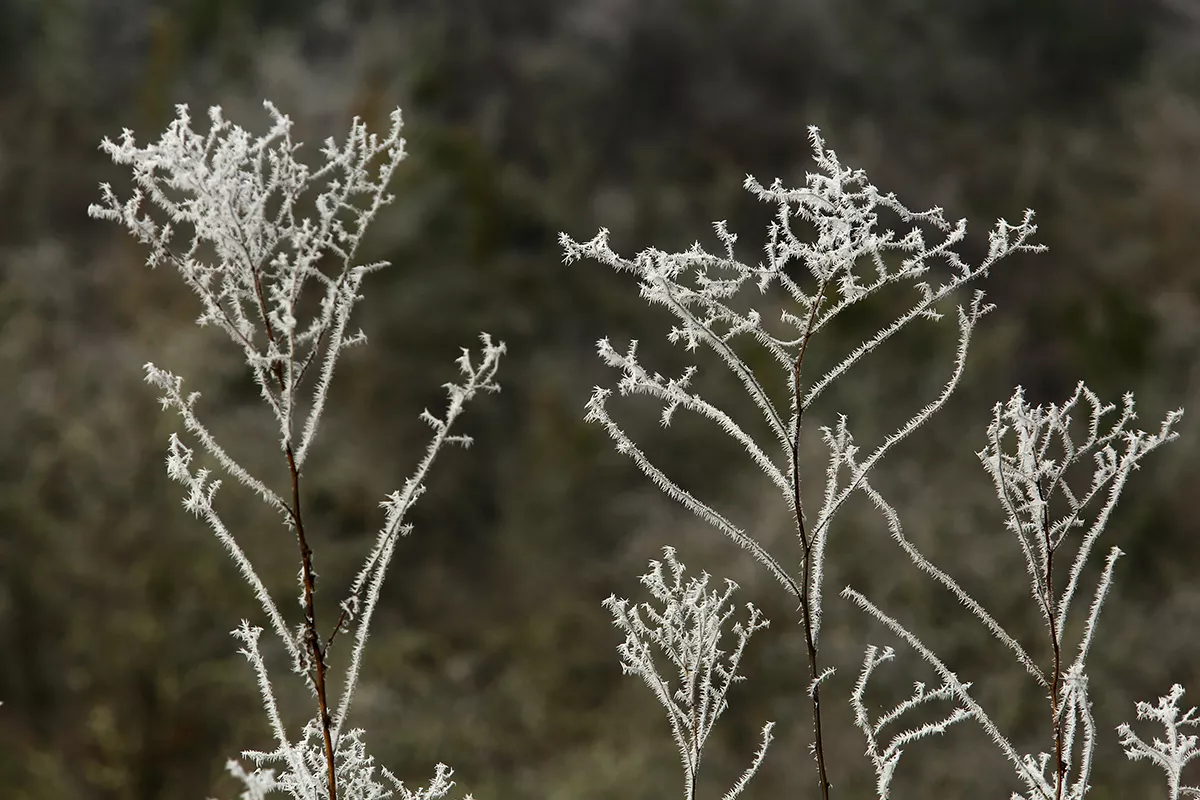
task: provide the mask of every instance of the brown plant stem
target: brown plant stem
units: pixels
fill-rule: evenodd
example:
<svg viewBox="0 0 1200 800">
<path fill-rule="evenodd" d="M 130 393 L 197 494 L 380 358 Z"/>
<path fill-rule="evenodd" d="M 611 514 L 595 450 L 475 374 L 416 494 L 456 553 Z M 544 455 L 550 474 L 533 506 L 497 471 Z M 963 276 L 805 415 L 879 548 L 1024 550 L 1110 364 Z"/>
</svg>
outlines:
<svg viewBox="0 0 1200 800">
<path fill-rule="evenodd" d="M 307 543 L 300 508 L 299 474 L 296 467 L 293 449 L 289 442 L 286 449 L 292 485 L 293 516 L 302 560 L 302 571 L 305 600 L 305 639 L 314 661 L 315 683 L 326 758 L 328 787 L 330 800 L 337 800 L 337 791 L 334 753 L 327 699 L 324 653 L 317 630 L 314 601 L 315 579 L 312 564 L 312 552 Z"/>
<path fill-rule="evenodd" d="M 796 419 L 794 435 L 791 444 L 791 485 L 796 531 L 803 549 L 803 577 L 801 588 L 800 600 L 811 685 L 811 696 L 814 731 L 814 748 L 822 800 L 829 800 L 830 783 L 828 777 L 823 742 L 817 648 L 813 632 L 813 619 L 810 602 L 813 542 L 809 539 L 804 518 L 800 486 L 800 439 L 802 426 L 803 402 L 800 392 L 801 368 L 817 312 L 823 298 L 826 285 L 822 283 L 811 309 L 804 336 L 792 369 L 792 382 L 793 402 Z"/>
<path fill-rule="evenodd" d="M 1051 536 L 1047 496 L 1040 479 L 1036 482 L 1041 503 L 1042 527 L 1046 541 L 1045 596 L 1044 603 L 1049 622 L 1049 628 L 1053 657 L 1053 664 L 1051 672 L 1050 703 L 1052 728 L 1055 750 L 1055 800 L 1061 800 L 1066 776 L 1066 765 L 1063 759 L 1064 746 L 1059 693 L 1062 678 L 1061 674 L 1062 658 L 1060 637 L 1055 625 L 1055 606 L 1053 584 L 1054 547 Z"/>
<path fill-rule="evenodd" d="M 327 771 L 328 800 L 337 800 L 337 788 L 334 745 L 332 737 L 326 687 L 326 666 L 315 617 L 315 575 L 312 565 L 312 552 L 307 542 L 301 511 L 300 492 L 300 478 L 289 431 L 285 450 L 288 463 L 292 492 L 292 504 L 290 511 L 300 549 L 305 607 L 305 643 L 313 659 L 314 684 L 318 701 L 318 714 L 322 731 Z M 271 323 L 257 268 L 253 270 L 256 293 L 262 318 L 269 341 L 276 346 L 276 340 Z M 279 385 L 281 403 L 288 391 L 281 362 L 274 365 L 275 378 Z"/>
</svg>

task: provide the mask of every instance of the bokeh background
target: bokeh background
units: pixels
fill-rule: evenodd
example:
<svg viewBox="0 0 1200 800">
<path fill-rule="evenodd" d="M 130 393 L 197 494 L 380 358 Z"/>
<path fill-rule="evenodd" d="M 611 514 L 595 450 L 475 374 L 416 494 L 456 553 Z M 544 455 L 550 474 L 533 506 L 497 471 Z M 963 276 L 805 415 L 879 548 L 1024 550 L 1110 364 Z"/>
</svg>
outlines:
<svg viewBox="0 0 1200 800">
<path fill-rule="evenodd" d="M 358 319 L 371 341 L 343 358 L 305 485 L 326 621 L 382 520 L 378 502 L 407 477 L 428 439 L 419 411 L 439 406 L 458 350 L 484 329 L 509 343 L 498 395 L 474 403 L 465 419 L 477 446 L 442 459 L 388 577 L 354 714 L 380 763 L 421 784 L 439 759 L 455 767 L 459 790 L 484 798 L 667 798 L 681 790 L 680 769 L 664 716 L 640 681 L 620 675 L 606 595 L 640 596 L 637 578 L 668 543 L 692 569 L 735 579 L 774 623 L 751 642 L 741 683 L 706 752 L 701 795 L 719 796 L 750 759 L 763 720 L 778 720 L 778 738 L 748 796 L 815 797 L 803 653 L 794 610 L 753 560 L 661 496 L 582 414 L 592 386 L 616 382 L 593 354 L 597 337 L 640 338 L 647 363 L 675 373 L 690 361 L 663 339 L 670 318 L 641 304 L 633 281 L 593 262 L 563 266 L 557 232 L 585 239 L 606 225 L 619 252 L 717 245 L 709 223 L 727 218 L 747 260 L 757 260 L 771 212 L 740 189 L 745 174 L 797 184 L 811 165 L 805 127 L 815 123 L 841 158 L 916 209 L 937 205 L 974 223 L 964 257 L 980 259 L 992 221 L 1035 208 L 1048 254 L 1008 260 L 984 284 L 998 310 L 981 324 L 963 387 L 944 412 L 882 467 L 876 482 L 897 505 L 911 537 L 1048 661 L 1016 548 L 977 460 L 991 406 L 1022 383 L 1034 401 L 1063 400 L 1081 377 L 1110 401 L 1135 390 L 1145 428 L 1200 397 L 1200 4 L 1192 0 L 428 0 L 414 2 L 239 0 L 0 0 L 0 699 L 0 795 L 13 800 L 236 797 L 224 759 L 271 743 L 252 675 L 229 633 L 243 616 L 259 622 L 257 603 L 205 526 L 185 513 L 162 465 L 167 435 L 178 428 L 140 378 L 146 360 L 175 371 L 204 392 L 199 409 L 257 475 L 278 483 L 286 472 L 238 352 L 218 334 L 192 325 L 199 306 L 173 272 L 144 268 L 144 252 L 118 228 L 86 217 L 103 180 L 127 196 L 130 178 L 98 152 L 98 141 L 130 127 L 148 142 L 189 102 L 199 127 L 209 104 L 252 130 L 265 131 L 264 97 L 290 115 L 311 159 L 325 136 L 343 136 L 354 114 L 385 130 L 390 109 L 403 107 L 410 155 L 394 179 L 397 202 L 375 222 L 363 256 L 395 264 L 370 278 Z M 1092 798 L 1162 796 L 1162 773 L 1122 757 L 1113 727 L 1179 680 L 1200 694 L 1200 448 L 1190 416 L 1178 442 L 1155 454 L 1134 478 L 1103 542 L 1124 549 L 1093 661 L 1092 693 L 1101 739 Z M 1050 723 L 1042 693 L 950 596 L 911 567 L 867 504 L 849 506 L 830 546 L 824 660 L 840 669 L 825 693 L 836 796 L 870 797 L 873 778 L 846 702 L 865 644 L 890 638 L 835 594 L 850 582 L 907 622 L 969 681 L 1019 747 L 1044 750 Z M 719 431 L 685 418 L 663 431 L 655 407 L 631 400 L 620 418 L 672 476 L 752 530 L 788 564 L 799 563 L 783 504 Z M 846 412 L 865 447 L 933 396 L 947 377 L 955 339 L 949 325 L 916 327 L 829 395 L 808 426 L 812 503 L 824 481 L 817 425 Z M 1017 789 L 1007 764 L 975 728 L 915 745 L 901 764 L 895 797 L 1006 796 Z M 288 610 L 297 571 L 293 538 L 233 482 L 218 505 Z M 882 303 L 819 342 L 827 360 L 866 337 L 894 311 Z M 933 675 L 905 653 L 877 679 L 880 705 Z M 275 673 L 293 727 L 312 713 L 304 691 L 280 664 Z M 744 413 L 738 383 L 702 359 L 712 400 Z"/>
</svg>

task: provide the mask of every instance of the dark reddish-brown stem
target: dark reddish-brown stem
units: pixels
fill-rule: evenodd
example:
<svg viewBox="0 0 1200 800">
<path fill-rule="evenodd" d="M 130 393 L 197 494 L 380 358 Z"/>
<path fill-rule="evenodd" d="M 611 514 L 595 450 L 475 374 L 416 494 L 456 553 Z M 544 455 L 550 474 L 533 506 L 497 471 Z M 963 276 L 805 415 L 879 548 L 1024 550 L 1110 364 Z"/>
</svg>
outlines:
<svg viewBox="0 0 1200 800">
<path fill-rule="evenodd" d="M 325 654 L 320 642 L 315 615 L 315 575 L 312 565 L 312 552 L 307 542 L 301 511 L 300 494 L 300 478 L 290 437 L 286 445 L 286 452 L 292 488 L 292 505 L 290 512 L 296 531 L 302 563 L 302 577 L 305 607 L 305 644 L 313 659 L 314 682 L 318 701 L 318 708 L 326 759 L 329 800 L 337 800 L 337 789 L 334 747 L 327 699 Z M 272 345 L 276 343 L 260 281 L 258 271 L 254 270 L 255 289 L 268 338 Z M 280 403 L 284 402 L 283 396 L 288 390 L 281 362 L 274 365 L 275 378 L 280 388 Z"/>
<path fill-rule="evenodd" d="M 1062 721 L 1060 717 L 1059 692 L 1061 685 L 1061 645 L 1059 633 L 1055 624 L 1056 612 L 1053 583 L 1054 550 L 1052 546 L 1048 504 L 1039 478 L 1038 491 L 1041 502 L 1042 524 L 1047 555 L 1045 570 L 1046 612 L 1049 619 L 1050 636 L 1053 655 L 1053 666 L 1051 674 L 1050 702 L 1052 727 L 1055 749 L 1056 791 L 1056 800 L 1061 800 L 1066 774 L 1066 765 L 1063 759 L 1064 747 Z"/>
<path fill-rule="evenodd" d="M 324 654 L 317 631 L 314 602 L 315 582 L 312 564 L 312 552 L 307 543 L 300 508 L 299 474 L 296 467 L 293 449 L 289 442 L 286 449 L 292 485 L 293 518 L 301 553 L 305 603 L 305 639 L 314 661 L 315 681 L 327 766 L 327 779 L 330 800 L 337 800 L 336 776 L 330 716 L 328 710 Z"/>
<path fill-rule="evenodd" d="M 803 551 L 803 577 L 800 600 L 811 681 L 811 695 L 814 732 L 814 751 L 816 759 L 822 800 L 829 800 L 830 783 L 828 777 L 823 744 L 820 692 L 818 680 L 817 648 L 813 633 L 813 621 L 810 604 L 813 541 L 808 538 L 803 513 L 800 486 L 800 442 L 803 399 L 800 394 L 800 376 L 803 359 L 810 338 L 815 317 L 826 286 L 822 284 L 812 308 L 803 339 L 792 369 L 792 383 L 796 415 L 794 437 L 791 443 L 791 460 L 792 466 L 791 485 L 794 510 L 794 520 Z"/>
</svg>

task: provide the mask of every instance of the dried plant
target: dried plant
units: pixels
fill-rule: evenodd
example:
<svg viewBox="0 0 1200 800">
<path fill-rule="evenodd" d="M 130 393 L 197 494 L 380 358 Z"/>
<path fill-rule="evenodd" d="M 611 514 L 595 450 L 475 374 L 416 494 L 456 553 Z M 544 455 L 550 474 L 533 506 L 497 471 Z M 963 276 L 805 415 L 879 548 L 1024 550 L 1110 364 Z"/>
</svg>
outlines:
<svg viewBox="0 0 1200 800">
<path fill-rule="evenodd" d="M 957 308 L 958 350 L 943 390 L 861 457 L 845 414 L 819 432 L 829 455 L 823 499 L 815 515 L 802 490 L 803 420 L 826 390 L 911 323 L 940 321 L 939 305 L 953 293 L 985 276 L 1001 259 L 1018 252 L 1039 252 L 1030 210 L 1016 226 L 1000 220 L 990 233 L 987 255 L 976 267 L 964 263 L 954 249 L 966 236 L 966 221 L 950 224 L 938 208 L 916 213 L 872 185 L 862 171 L 846 168 L 812 128 L 811 139 L 818 173 L 808 175 L 805 188 L 787 189 L 778 180 L 768 189 L 749 176 L 744 187 L 779 210 L 768 231 L 765 263 L 744 264 L 734 254 L 735 237 L 722 221 L 713 225 L 724 252 L 710 255 L 697 243 L 681 254 L 648 249 L 627 260 L 611 250 L 605 229 L 585 244 L 560 234 L 567 263 L 588 257 L 635 275 L 646 303 L 665 306 L 677 319 L 667 338 L 691 351 L 710 348 L 744 387 L 771 435 L 757 441 L 738 420 L 691 388 L 698 368 L 690 365 L 679 378 L 667 378 L 641 364 L 636 339 L 622 352 L 604 338 L 598 344 L 600 358 L 623 373 L 616 387 L 621 395 L 647 395 L 661 402 L 664 426 L 683 408 L 712 421 L 741 446 L 778 492 L 794 523 L 797 556 L 790 560 L 686 490 L 654 464 L 610 414 L 611 389 L 596 387 L 587 408 L 587 418 L 603 426 L 617 445 L 665 493 L 750 552 L 797 603 L 807 659 L 816 778 L 822 800 L 832 796 L 822 724 L 822 687 L 836 671 L 819 659 L 826 558 L 836 517 L 853 492 L 865 493 L 882 513 L 889 531 L 915 564 L 943 584 L 1009 648 L 1048 696 L 1053 754 L 1020 755 L 970 694 L 966 684 L 904 626 L 850 587 L 842 593 L 913 647 L 939 673 L 943 684 L 930 693 L 918 682 L 911 698 L 872 721 L 864 700 L 868 679 L 894 651 L 868 647 L 851 703 L 874 767 L 879 798 L 887 798 L 897 763 L 906 745 L 968 719 L 980 723 L 1013 764 L 1028 793 L 1013 798 L 1082 798 L 1086 792 L 1095 732 L 1087 698 L 1086 659 L 1119 549 L 1111 550 L 1072 663 L 1067 664 L 1066 623 L 1084 568 L 1132 470 L 1146 454 L 1172 439 L 1181 411 L 1170 412 L 1155 435 L 1132 429 L 1133 399 L 1127 395 L 1120 418 L 1102 433 L 1102 418 L 1113 411 L 1082 385 L 1063 405 L 1029 407 L 1019 387 L 1007 404 L 997 406 L 982 459 L 1025 558 L 1035 602 L 1046 626 L 1053 656 L 1049 667 L 1039 666 L 1000 625 L 946 573 L 929 562 L 904 535 L 896 512 L 873 487 L 869 476 L 885 455 L 941 409 L 958 385 L 977 323 L 991 309 L 979 291 Z M 916 296 L 909 307 L 879 325 L 874 335 L 832 361 L 835 366 L 819 378 L 806 375 L 806 356 L 819 346 L 817 334 L 844 312 L 887 289 L 905 286 Z M 881 731 L 915 708 L 942 701 L 954 704 L 941 720 L 903 729 L 882 745 Z M 747 353 L 765 351 L 787 385 L 786 397 L 771 397 Z M 788 302 L 775 319 L 746 296 L 748 283 L 761 295 L 776 286 Z M 1073 486 L 1067 468 L 1088 457 L 1096 464 L 1090 485 Z M 1072 414 L 1081 403 L 1091 411 L 1084 438 L 1076 444 L 1071 433 Z M 913 226 L 904 236 L 878 227 L 881 212 Z M 1087 526 L 1067 567 L 1061 554 L 1073 529 Z M 665 683 L 645 660 L 637 670 L 652 687 Z M 929 277 L 934 261 L 949 267 L 949 278 L 937 285 Z M 690 796 L 696 755 L 685 759 Z M 928 245 L 922 227 L 935 230 L 941 239 Z M 1051 517 L 1051 500 L 1066 505 L 1061 516 Z M 1075 753 L 1079 761 L 1075 782 L 1068 785 Z M 677 709 L 668 708 L 678 742 Z M 1003 446 L 1010 434 L 1016 440 L 1012 453 Z M 654 638 L 653 627 L 639 635 Z"/>
<path fill-rule="evenodd" d="M 245 751 L 259 766 L 250 774 L 232 760 L 228 769 L 245 784 L 244 798 L 257 798 L 271 790 L 285 791 L 298 800 L 369 800 L 393 796 L 377 779 L 358 730 L 345 729 L 373 613 L 398 538 L 412 529 L 405 521 L 439 452 L 446 444 L 470 445 L 470 438 L 450 432 L 467 403 L 479 393 L 498 391 L 495 375 L 505 346 L 482 333 L 482 349 L 475 358 L 464 348 L 458 360 L 462 383 L 447 383 L 448 403 L 444 416 L 421 415 L 434 431 L 426 451 L 405 486 L 382 502 L 385 520 L 331 627 L 319 628 L 314 603 L 316 580 L 310 531 L 302 514 L 302 470 L 318 430 L 339 355 L 367 337 L 347 329 L 365 277 L 387 263 L 356 264 L 356 253 L 368 226 L 392 196 L 385 189 L 405 153 L 399 109 L 392 114 L 392 130 L 381 139 L 356 118 L 342 146 L 329 139 L 321 150 L 326 162 L 314 170 L 296 160 L 290 120 L 266 102 L 273 124 L 268 134 L 256 138 L 212 107 L 208 134 L 194 132 L 185 106 L 158 142 L 140 148 L 127 129 L 118 144 L 106 139 L 101 147 L 118 164 L 131 166 L 136 190 L 123 204 L 108 185 L 102 186 L 103 204 L 90 207 L 91 216 L 117 222 L 150 248 L 148 265 L 173 264 L 204 307 L 197 324 L 221 328 L 243 351 L 248 366 L 278 426 L 278 442 L 290 491 L 282 497 L 237 462 L 217 441 L 195 411 L 199 392 L 184 393 L 182 378 L 148 363 L 145 378 L 161 392 L 162 407 L 176 411 L 188 432 L 221 467 L 278 512 L 298 544 L 301 621 L 292 628 L 212 502 L 221 484 L 207 469 L 192 467 L 193 452 L 176 433 L 169 438 L 167 474 L 187 489 L 183 508 L 206 521 L 255 593 L 271 627 L 312 692 L 317 710 L 297 740 L 286 731 L 257 641 L 263 629 L 244 621 L 234 632 L 255 672 L 277 745 L 273 751 Z M 328 683 L 329 651 L 337 635 L 354 630 L 343 692 L 335 707 Z M 452 771 L 440 763 L 429 786 L 412 792 L 384 768 L 379 772 L 405 800 L 435 800 L 450 790 Z M 301 319 L 306 290 L 317 295 L 318 311 L 307 322 Z M 146 199 L 170 219 L 160 224 L 142 207 Z M 314 216 L 300 216 L 299 207 L 315 190 Z M 172 248 L 177 225 L 191 237 L 183 249 Z M 269 761 L 283 764 L 282 774 L 261 766 Z"/>
</svg>

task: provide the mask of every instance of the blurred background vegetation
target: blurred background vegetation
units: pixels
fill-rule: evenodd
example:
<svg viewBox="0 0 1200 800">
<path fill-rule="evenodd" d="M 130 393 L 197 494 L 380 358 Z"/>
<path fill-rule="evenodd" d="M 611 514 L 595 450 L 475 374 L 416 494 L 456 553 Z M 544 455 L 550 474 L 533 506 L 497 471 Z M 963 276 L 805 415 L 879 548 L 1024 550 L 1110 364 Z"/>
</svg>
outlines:
<svg viewBox="0 0 1200 800">
<path fill-rule="evenodd" d="M 258 606 L 205 526 L 184 513 L 163 468 L 165 442 L 178 423 L 160 412 L 139 365 L 152 360 L 204 390 L 200 411 L 257 475 L 282 481 L 285 470 L 238 353 L 219 336 L 192 325 L 198 306 L 174 273 L 144 269 L 144 253 L 121 231 L 85 216 L 102 180 L 128 194 L 129 179 L 96 149 L 125 126 L 155 139 L 181 101 L 263 131 L 265 96 L 293 118 L 310 158 L 356 114 L 382 130 L 392 107 L 403 107 L 410 154 L 393 183 L 398 200 L 375 224 L 365 256 L 395 263 L 370 279 L 359 319 L 371 342 L 343 358 L 307 483 L 316 559 L 326 587 L 346 585 L 381 520 L 377 502 L 402 483 L 427 441 L 419 410 L 439 406 L 458 349 L 483 329 L 509 342 L 499 395 L 474 404 L 465 423 L 478 444 L 443 458 L 389 576 L 354 714 L 379 760 L 408 781 L 424 782 L 438 759 L 455 767 L 460 788 L 482 798 L 667 798 L 680 790 L 679 766 L 665 721 L 642 684 L 620 675 L 605 595 L 639 596 L 636 576 L 671 543 L 691 569 L 734 578 L 775 623 L 750 645 L 748 672 L 706 753 L 703 796 L 717 796 L 748 761 L 765 718 L 781 724 L 752 796 L 814 797 L 803 657 L 794 612 L 754 561 L 664 499 L 581 415 L 592 385 L 616 380 L 593 356 L 597 337 L 640 338 L 648 360 L 669 373 L 689 362 L 663 339 L 668 317 L 641 305 L 634 282 L 597 264 L 561 265 L 558 230 L 584 240 L 606 225 L 619 252 L 716 244 L 709 223 L 728 218 L 747 261 L 757 258 L 771 212 L 740 189 L 745 174 L 797 184 L 811 164 L 805 126 L 816 123 L 839 156 L 916 209 L 937 205 L 974 222 L 965 257 L 979 259 L 992 221 L 1035 207 L 1048 254 L 1004 262 L 984 286 L 998 309 L 979 330 L 964 386 L 948 409 L 883 467 L 877 482 L 898 505 L 910 536 L 1047 659 L 1016 549 L 973 452 L 983 446 L 989 408 L 1022 383 L 1033 401 L 1063 400 L 1081 377 L 1110 400 L 1135 390 L 1147 429 L 1169 408 L 1197 405 L 1200 372 L 1200 4 L 1193 0 L 416 0 L 409 2 L 286 0 L 0 0 L 0 699 L 0 796 L 16 799 L 235 797 L 223 760 L 270 743 L 251 672 L 227 633 Z M 1200 446 L 1186 416 L 1180 437 L 1133 479 L 1105 540 L 1125 550 L 1094 658 L 1092 690 L 1101 742 L 1091 797 L 1101 800 L 1162 792 L 1162 774 L 1121 757 L 1113 727 L 1178 680 L 1200 694 L 1200 543 L 1194 492 L 1200 484 Z M 1049 716 L 1041 693 L 949 596 L 910 567 L 870 507 L 850 506 L 830 546 L 824 658 L 841 669 L 828 690 L 833 779 L 839 797 L 871 797 L 872 776 L 845 702 L 865 643 L 890 639 L 835 596 L 849 582 L 909 623 L 966 678 L 1022 748 L 1045 748 Z M 665 469 L 797 563 L 782 503 L 719 432 L 685 419 L 663 432 L 653 407 L 631 401 L 623 419 Z M 844 411 L 864 446 L 933 396 L 949 372 L 952 326 L 916 329 L 830 394 L 808 430 Z M 901 764 L 897 797 L 1009 795 L 1010 770 L 983 735 L 962 725 L 948 737 L 920 743 Z M 295 590 L 294 541 L 244 490 L 230 484 L 218 506 L 281 598 Z M 820 341 L 826 359 L 859 342 L 894 311 L 882 305 Z M 878 702 L 931 674 L 905 655 L 880 676 Z M 744 411 L 736 382 L 705 360 L 713 400 Z M 312 709 L 281 663 L 276 673 L 294 726 Z M 823 467 L 817 436 L 807 440 L 815 490 Z M 324 620 L 341 594 L 324 592 Z"/>
</svg>

